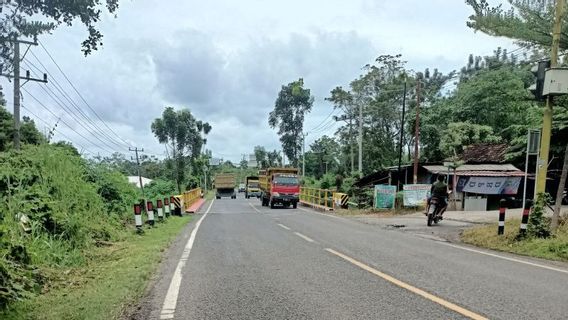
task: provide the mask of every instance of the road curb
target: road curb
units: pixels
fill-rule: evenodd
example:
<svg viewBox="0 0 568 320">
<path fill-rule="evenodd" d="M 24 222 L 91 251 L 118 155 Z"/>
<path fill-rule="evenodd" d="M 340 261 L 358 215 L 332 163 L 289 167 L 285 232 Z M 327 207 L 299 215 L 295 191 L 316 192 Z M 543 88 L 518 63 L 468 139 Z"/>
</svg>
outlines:
<svg viewBox="0 0 568 320">
<path fill-rule="evenodd" d="M 194 213 L 198 212 L 206 201 L 205 199 L 199 199 L 198 201 L 189 208 L 186 211 L 186 213 L 194 214 Z"/>
</svg>

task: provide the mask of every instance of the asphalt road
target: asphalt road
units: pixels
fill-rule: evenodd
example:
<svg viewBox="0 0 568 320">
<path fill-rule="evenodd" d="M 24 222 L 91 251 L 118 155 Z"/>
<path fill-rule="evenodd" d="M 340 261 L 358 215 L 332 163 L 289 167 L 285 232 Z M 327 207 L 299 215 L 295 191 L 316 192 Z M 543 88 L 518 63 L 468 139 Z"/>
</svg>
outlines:
<svg viewBox="0 0 568 320">
<path fill-rule="evenodd" d="M 392 230 L 347 219 L 324 215 L 308 209 L 271 209 L 262 207 L 257 199 L 222 199 L 206 204 L 171 247 L 147 295 L 132 318 L 137 319 L 485 319 L 568 319 L 568 270 L 566 266 L 452 244 L 417 234 Z"/>
</svg>

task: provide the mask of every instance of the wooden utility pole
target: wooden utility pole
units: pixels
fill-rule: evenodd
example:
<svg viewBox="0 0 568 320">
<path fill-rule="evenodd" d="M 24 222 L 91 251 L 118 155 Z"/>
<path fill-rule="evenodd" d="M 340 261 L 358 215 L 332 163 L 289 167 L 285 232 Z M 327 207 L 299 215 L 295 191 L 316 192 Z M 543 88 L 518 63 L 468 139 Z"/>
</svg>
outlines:
<svg viewBox="0 0 568 320">
<path fill-rule="evenodd" d="M 553 214 L 551 222 L 551 229 L 553 233 L 556 232 L 559 222 L 559 218 L 561 209 L 563 194 L 565 187 L 568 174 L 568 146 L 567 144 L 565 150 L 563 167 L 559 184 L 557 192 L 555 205 Z"/>
<path fill-rule="evenodd" d="M 401 184 L 401 171 L 402 151 L 403 145 L 404 129 L 406 101 L 407 85 L 406 79 L 405 78 L 404 86 L 404 90 L 402 108 L 402 116 L 401 123 L 400 136 L 399 155 L 398 159 L 397 186 L 397 190 L 400 190 Z"/>
<path fill-rule="evenodd" d="M 540 147 L 540 154 L 538 160 L 538 169 L 536 185 L 536 193 L 543 193 L 546 189 L 546 183 L 550 145 L 552 125 L 553 107 L 553 98 L 549 95 L 546 99 L 546 105 L 544 110 L 542 131 Z M 555 9 L 555 18 L 553 30 L 551 53 L 551 68 L 557 67 L 558 54 L 561 32 L 561 27 L 564 10 L 565 0 L 556 0 Z"/>
<path fill-rule="evenodd" d="M 418 183 L 418 175 L 419 153 L 420 127 L 420 87 L 421 85 L 419 76 L 417 78 L 416 89 L 416 107 L 415 130 L 415 141 L 414 160 L 413 183 L 416 184 Z"/>
</svg>

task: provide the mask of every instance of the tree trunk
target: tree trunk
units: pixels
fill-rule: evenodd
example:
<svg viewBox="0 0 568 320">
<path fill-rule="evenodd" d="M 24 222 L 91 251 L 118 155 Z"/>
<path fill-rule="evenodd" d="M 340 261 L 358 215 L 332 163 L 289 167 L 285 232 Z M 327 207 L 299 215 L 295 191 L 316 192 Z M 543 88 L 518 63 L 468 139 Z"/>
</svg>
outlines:
<svg viewBox="0 0 568 320">
<path fill-rule="evenodd" d="M 563 167 L 556 197 L 554 212 L 552 217 L 551 226 L 551 230 L 554 234 L 558 226 L 562 202 L 564 188 L 565 188 L 568 172 L 568 144 L 565 151 Z"/>
</svg>

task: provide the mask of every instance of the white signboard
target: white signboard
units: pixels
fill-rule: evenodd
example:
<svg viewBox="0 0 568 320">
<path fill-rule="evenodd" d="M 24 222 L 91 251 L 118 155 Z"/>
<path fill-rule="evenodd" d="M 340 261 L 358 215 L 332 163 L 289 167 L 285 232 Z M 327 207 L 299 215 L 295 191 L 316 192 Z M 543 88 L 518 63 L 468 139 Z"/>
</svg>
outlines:
<svg viewBox="0 0 568 320">
<path fill-rule="evenodd" d="M 421 206 L 425 205 L 431 189 L 431 185 L 427 184 L 412 184 L 408 185 L 403 185 L 403 199 L 405 207 L 414 207 Z"/>
<path fill-rule="evenodd" d="M 512 195 L 517 194 L 518 188 L 521 181 L 521 177 L 468 177 L 467 181 L 460 181 L 463 185 L 463 192 L 482 194 L 503 194 Z"/>
</svg>

